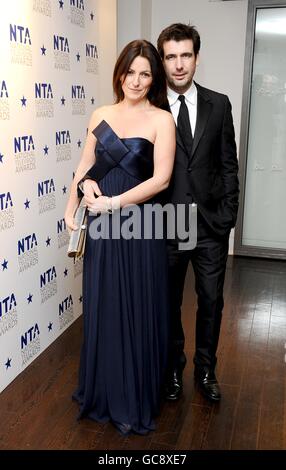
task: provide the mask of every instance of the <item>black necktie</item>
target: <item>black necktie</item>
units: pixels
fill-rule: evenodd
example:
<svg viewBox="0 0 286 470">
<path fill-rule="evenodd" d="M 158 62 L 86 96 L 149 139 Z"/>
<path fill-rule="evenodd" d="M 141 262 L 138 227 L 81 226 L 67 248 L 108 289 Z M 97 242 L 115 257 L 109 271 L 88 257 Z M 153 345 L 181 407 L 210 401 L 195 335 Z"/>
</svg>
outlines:
<svg viewBox="0 0 286 470">
<path fill-rule="evenodd" d="M 187 106 L 185 102 L 185 96 L 183 95 L 179 95 L 178 99 L 179 99 L 181 103 L 177 120 L 177 126 L 181 137 L 186 148 L 189 153 L 192 149 L 193 139 L 189 116 L 189 114 Z"/>
</svg>

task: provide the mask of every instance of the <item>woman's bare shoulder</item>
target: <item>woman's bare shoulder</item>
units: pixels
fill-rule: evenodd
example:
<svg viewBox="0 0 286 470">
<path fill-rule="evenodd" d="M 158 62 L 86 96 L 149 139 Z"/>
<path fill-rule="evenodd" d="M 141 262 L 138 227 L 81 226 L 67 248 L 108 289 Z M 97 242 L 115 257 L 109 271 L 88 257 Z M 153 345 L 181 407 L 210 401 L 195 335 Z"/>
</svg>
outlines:
<svg viewBox="0 0 286 470">
<path fill-rule="evenodd" d="M 156 125 L 160 125 L 174 126 L 174 120 L 172 115 L 171 112 L 166 111 L 159 108 L 155 108 L 154 117 L 154 121 Z"/>
<path fill-rule="evenodd" d="M 114 107 L 114 105 L 104 105 L 94 110 L 91 116 L 90 121 L 90 127 L 95 127 L 103 120 L 108 118 Z"/>
</svg>

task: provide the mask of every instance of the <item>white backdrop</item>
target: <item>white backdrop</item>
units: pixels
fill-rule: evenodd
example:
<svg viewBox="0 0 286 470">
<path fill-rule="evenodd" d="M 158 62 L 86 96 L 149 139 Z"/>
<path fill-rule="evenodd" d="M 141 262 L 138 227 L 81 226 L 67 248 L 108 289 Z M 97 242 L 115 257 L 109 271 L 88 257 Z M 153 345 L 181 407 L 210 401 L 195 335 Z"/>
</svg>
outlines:
<svg viewBox="0 0 286 470">
<path fill-rule="evenodd" d="M 89 115 L 98 104 L 99 71 L 101 66 L 101 52 L 98 42 L 99 21 L 98 8 L 104 9 L 109 2 L 102 6 L 100 0 L 15 0 L 5 3 L 0 16 L 1 45 L 0 52 L 0 392 L 71 324 L 82 312 L 81 282 L 82 262 L 73 263 L 66 255 L 68 235 L 63 218 L 69 187 L 83 147 Z"/>
</svg>

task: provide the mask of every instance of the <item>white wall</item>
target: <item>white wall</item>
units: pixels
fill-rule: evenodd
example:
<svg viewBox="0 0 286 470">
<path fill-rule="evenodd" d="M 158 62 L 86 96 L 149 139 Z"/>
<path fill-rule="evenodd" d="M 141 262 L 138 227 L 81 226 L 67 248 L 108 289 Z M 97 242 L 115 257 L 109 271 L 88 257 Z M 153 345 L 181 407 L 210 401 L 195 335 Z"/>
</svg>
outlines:
<svg viewBox="0 0 286 470">
<path fill-rule="evenodd" d="M 113 98 L 112 79 L 114 66 L 117 56 L 117 16 L 116 11 L 117 9 L 116 0 L 100 0 L 98 3 L 98 19 L 99 17 L 98 25 L 99 49 L 101 52 L 101 58 L 99 72 L 99 89 L 98 104 L 99 106 L 113 102 Z"/>
<path fill-rule="evenodd" d="M 165 27 L 174 22 L 189 22 L 196 26 L 201 36 L 201 46 L 200 61 L 195 78 L 201 85 L 228 94 L 233 107 L 233 113 L 237 144 L 239 145 L 244 61 L 248 0 L 225 1 L 193 0 L 148 0 L 148 7 L 152 9 L 149 13 L 151 19 L 150 24 L 151 33 L 149 37 L 144 36 L 155 44 L 160 31 Z M 149 32 L 141 26 L 141 8 L 147 18 L 145 0 L 118 0 L 118 46 Z M 230 253 L 233 253 L 233 233 L 230 242 Z M 131 16 L 126 13 L 132 9 L 132 21 L 130 21 Z"/>
<path fill-rule="evenodd" d="M 117 47 L 118 55 L 127 43 L 137 38 L 141 37 L 141 0 L 117 0 Z"/>
</svg>

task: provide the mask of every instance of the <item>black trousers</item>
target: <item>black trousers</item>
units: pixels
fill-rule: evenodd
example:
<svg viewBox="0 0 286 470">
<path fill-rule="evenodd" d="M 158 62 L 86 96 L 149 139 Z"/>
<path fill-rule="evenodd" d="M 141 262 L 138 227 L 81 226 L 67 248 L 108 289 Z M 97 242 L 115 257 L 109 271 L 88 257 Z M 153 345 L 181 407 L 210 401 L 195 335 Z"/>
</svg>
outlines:
<svg viewBox="0 0 286 470">
<path fill-rule="evenodd" d="M 224 302 L 223 297 L 223 289 L 229 243 L 229 233 L 224 237 L 220 237 L 212 233 L 202 218 L 198 216 L 198 239 L 196 249 L 189 251 L 178 251 L 178 244 L 174 241 L 168 241 L 169 274 L 170 286 L 170 339 L 169 366 L 170 370 L 184 367 L 186 360 L 184 349 L 185 338 L 181 320 L 181 308 L 183 296 L 185 278 L 189 262 L 191 261 L 195 277 L 195 288 L 197 295 L 198 305 L 196 317 L 196 336 L 194 362 L 197 367 L 205 367 L 214 369 L 217 361 L 216 354 L 218 343 Z"/>
</svg>

